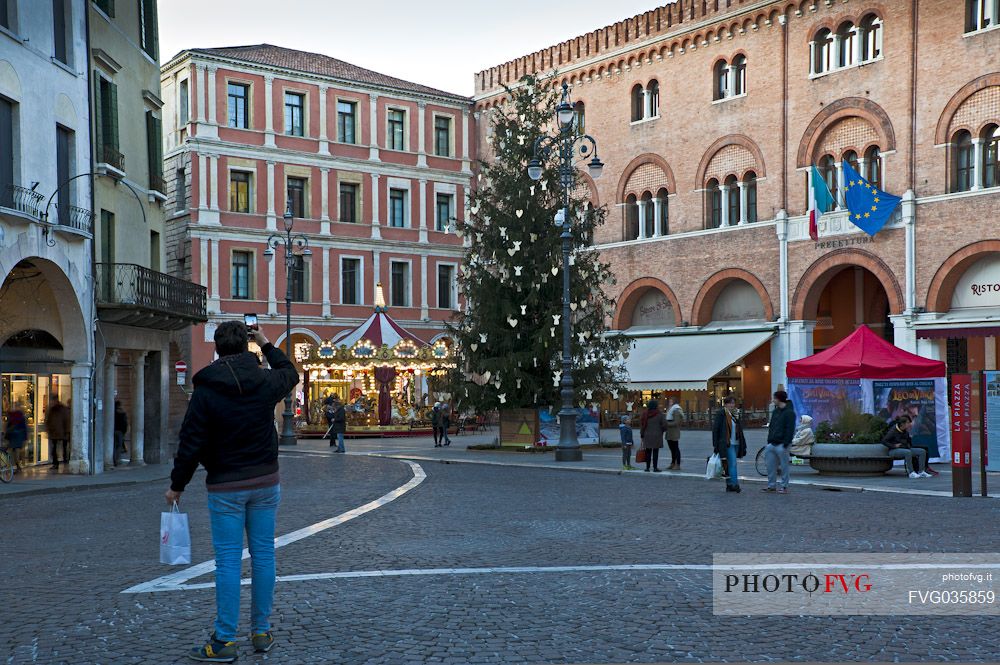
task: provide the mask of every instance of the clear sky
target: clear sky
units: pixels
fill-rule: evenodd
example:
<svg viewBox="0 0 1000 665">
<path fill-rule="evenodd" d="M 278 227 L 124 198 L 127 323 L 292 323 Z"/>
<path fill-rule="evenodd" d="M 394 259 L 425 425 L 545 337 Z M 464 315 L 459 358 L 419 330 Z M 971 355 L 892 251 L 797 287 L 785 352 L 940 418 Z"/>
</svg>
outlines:
<svg viewBox="0 0 1000 665">
<path fill-rule="evenodd" d="M 325 54 L 359 66 L 454 93 L 472 95 L 475 72 L 665 4 L 667 0 L 393 0 L 159 0 L 161 58 L 164 63 L 185 48 L 230 46 L 265 43 Z"/>
</svg>

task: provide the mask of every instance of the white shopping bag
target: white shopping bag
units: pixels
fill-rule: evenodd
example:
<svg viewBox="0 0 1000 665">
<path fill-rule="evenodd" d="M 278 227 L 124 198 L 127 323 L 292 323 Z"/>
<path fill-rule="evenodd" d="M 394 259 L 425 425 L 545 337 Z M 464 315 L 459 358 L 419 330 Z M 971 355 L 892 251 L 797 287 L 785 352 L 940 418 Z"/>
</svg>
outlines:
<svg viewBox="0 0 1000 665">
<path fill-rule="evenodd" d="M 191 542 L 187 514 L 179 512 L 179 505 L 175 502 L 170 511 L 161 513 L 160 542 L 160 563 L 171 565 L 191 564 Z"/>
<path fill-rule="evenodd" d="M 707 465 L 705 476 L 706 481 L 722 476 L 722 465 L 720 457 L 716 452 L 709 459 Z"/>
</svg>

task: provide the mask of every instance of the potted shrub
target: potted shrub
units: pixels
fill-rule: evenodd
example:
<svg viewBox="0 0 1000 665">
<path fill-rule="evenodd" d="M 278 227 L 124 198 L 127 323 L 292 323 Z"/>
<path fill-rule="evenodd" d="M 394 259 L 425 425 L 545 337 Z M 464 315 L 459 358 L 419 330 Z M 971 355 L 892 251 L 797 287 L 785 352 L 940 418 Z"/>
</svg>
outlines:
<svg viewBox="0 0 1000 665">
<path fill-rule="evenodd" d="M 880 443 L 889 425 L 877 416 L 864 413 L 852 408 L 845 408 L 834 421 L 824 421 L 817 426 L 815 443 L 810 456 L 810 466 L 822 474 L 853 475 L 881 475 L 892 469 L 892 460 L 886 455 L 886 448 Z"/>
</svg>

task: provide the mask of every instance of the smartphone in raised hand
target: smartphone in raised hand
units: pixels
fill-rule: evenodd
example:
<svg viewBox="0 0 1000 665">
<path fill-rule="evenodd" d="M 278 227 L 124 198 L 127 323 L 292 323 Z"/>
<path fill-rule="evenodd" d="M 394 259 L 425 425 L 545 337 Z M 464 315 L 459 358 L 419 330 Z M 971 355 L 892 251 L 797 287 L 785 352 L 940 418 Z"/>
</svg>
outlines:
<svg viewBox="0 0 1000 665">
<path fill-rule="evenodd" d="M 250 338 L 253 339 L 253 332 L 260 329 L 259 328 L 257 317 L 256 313 L 245 313 L 244 316 L 244 322 L 250 334 Z"/>
</svg>

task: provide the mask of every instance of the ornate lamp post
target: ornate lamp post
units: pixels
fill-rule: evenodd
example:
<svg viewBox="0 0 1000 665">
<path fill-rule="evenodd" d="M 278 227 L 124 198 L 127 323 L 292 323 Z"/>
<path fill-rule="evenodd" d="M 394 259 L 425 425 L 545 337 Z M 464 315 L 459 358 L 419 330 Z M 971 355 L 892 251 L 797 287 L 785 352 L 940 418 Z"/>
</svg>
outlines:
<svg viewBox="0 0 1000 665">
<path fill-rule="evenodd" d="M 273 234 L 267 239 L 267 247 L 264 251 L 264 258 L 269 262 L 273 259 L 276 249 L 280 246 L 284 247 L 286 274 L 286 294 L 285 299 L 286 319 L 285 352 L 288 357 L 292 359 L 291 339 L 292 275 L 296 256 L 302 256 L 304 261 L 309 262 L 312 254 L 309 248 L 308 240 L 304 235 L 292 233 L 294 221 L 290 199 L 283 216 L 285 235 Z M 289 392 L 284 401 L 285 405 L 282 430 L 279 440 L 279 445 L 297 445 L 297 440 L 294 429 L 294 413 L 292 407 L 293 393 Z M 294 249 L 300 249 L 299 255 L 295 253 Z"/>
<path fill-rule="evenodd" d="M 563 342 L 560 393 L 562 400 L 562 407 L 559 413 L 560 421 L 560 437 L 555 457 L 557 461 L 582 461 L 582 454 L 576 432 L 576 412 L 574 404 L 575 392 L 572 369 L 570 286 L 570 256 L 572 248 L 571 219 L 569 211 L 571 190 L 575 180 L 575 162 L 579 153 L 581 161 L 590 156 L 587 168 L 593 178 L 600 178 L 604 165 L 597 156 L 597 146 L 593 137 L 577 131 L 575 110 L 570 102 L 568 86 L 564 82 L 560 102 L 556 110 L 558 133 L 552 136 L 542 136 L 535 141 L 533 157 L 528 164 L 527 173 L 534 180 L 540 180 L 543 172 L 543 161 L 554 155 L 559 159 L 558 174 L 564 208 L 556 215 L 555 224 L 561 228 L 562 252 L 562 324 Z"/>
</svg>

